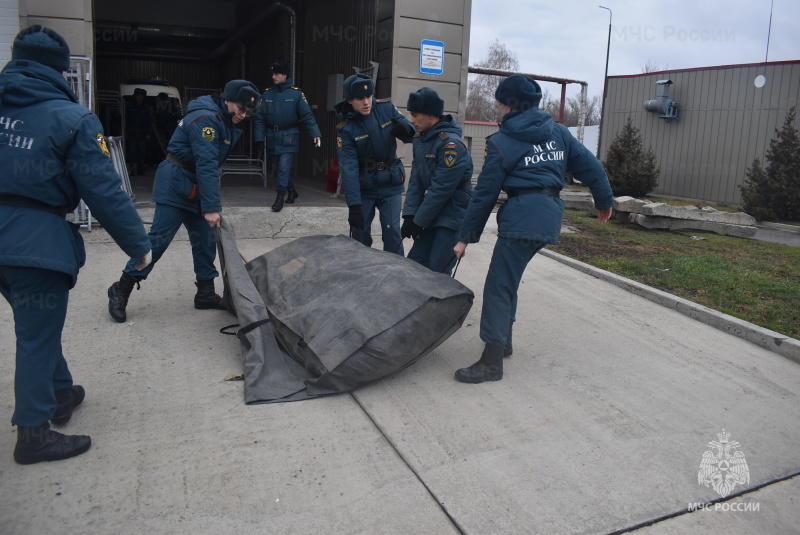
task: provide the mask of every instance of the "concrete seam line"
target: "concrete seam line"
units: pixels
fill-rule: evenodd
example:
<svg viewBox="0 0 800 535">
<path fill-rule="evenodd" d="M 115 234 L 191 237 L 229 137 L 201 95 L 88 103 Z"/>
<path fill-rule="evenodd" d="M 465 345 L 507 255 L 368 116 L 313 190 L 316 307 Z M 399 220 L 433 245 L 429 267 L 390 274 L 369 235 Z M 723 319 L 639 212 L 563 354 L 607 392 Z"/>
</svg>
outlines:
<svg viewBox="0 0 800 535">
<path fill-rule="evenodd" d="M 356 403 L 400 459 L 407 467 L 420 483 L 460 535 L 467 534 L 457 520 L 453 517 L 444 504 L 423 479 L 418 471 L 417 471 L 400 451 L 398 447 L 389 437 L 358 398 L 355 391 L 349 391 L 351 397 Z"/>
<path fill-rule="evenodd" d="M 792 474 L 768 481 L 751 488 L 745 489 L 737 493 L 710 501 L 705 504 L 707 506 L 730 501 L 735 499 L 758 491 L 766 487 L 779 483 L 790 480 L 800 475 L 800 471 Z M 686 509 L 675 512 L 625 528 L 606 534 L 609 535 L 620 535 L 627 533 L 687 514 L 698 512 Z"/>
<path fill-rule="evenodd" d="M 800 364 L 800 341 L 777 332 L 762 327 L 646 285 L 620 276 L 549 250 L 543 249 L 539 252 L 545 256 L 624 289 L 658 304 L 672 309 L 715 328 L 746 340 L 794 361 Z"/>
</svg>

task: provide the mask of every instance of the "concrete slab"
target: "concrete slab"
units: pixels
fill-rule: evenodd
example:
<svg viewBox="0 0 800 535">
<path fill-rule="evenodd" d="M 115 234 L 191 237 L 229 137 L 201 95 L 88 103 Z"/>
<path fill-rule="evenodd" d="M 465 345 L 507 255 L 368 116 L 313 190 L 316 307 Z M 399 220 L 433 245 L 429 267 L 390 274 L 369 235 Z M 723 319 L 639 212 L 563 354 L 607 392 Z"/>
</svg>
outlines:
<svg viewBox="0 0 800 535">
<path fill-rule="evenodd" d="M 479 354 L 479 301 L 463 329 L 438 349 L 436 358 L 428 359 L 382 384 L 356 392 L 356 396 L 412 465 L 467 533 L 610 533 L 686 509 L 688 503 L 709 501 L 720 496 L 697 483 L 697 474 L 706 446 L 724 427 L 736 435 L 751 463 L 751 486 L 800 471 L 800 457 L 790 450 L 797 419 L 795 407 L 800 391 L 800 368 L 796 363 L 685 317 L 616 289 L 592 277 L 551 264 L 551 259 L 536 257 L 525 274 L 515 330 L 515 354 L 506 361 L 506 376 L 501 382 L 466 387 L 450 380 L 454 369 L 471 364 Z M 470 288 L 480 288 L 489 245 L 470 246 L 458 274 Z"/>
<path fill-rule="evenodd" d="M 695 535 L 699 533 L 725 533 L 748 534 L 776 533 L 793 534 L 800 533 L 797 512 L 800 508 L 800 478 L 794 478 L 771 485 L 729 501 L 710 505 L 704 508 L 650 525 L 634 531 L 635 535 Z"/>
<path fill-rule="evenodd" d="M 494 238 L 490 225 L 481 243 L 469 247 L 456 277 L 476 292 L 476 302 L 464 327 L 415 366 L 353 394 L 287 404 L 244 406 L 241 382 L 224 382 L 225 375 L 242 371 L 239 340 L 218 333 L 236 319 L 224 311 L 194 311 L 190 249 L 182 232 L 151 276 L 131 298 L 128 324 L 116 324 L 107 316 L 105 288 L 117 278 L 126 259 L 101 229 L 86 234 L 88 260 L 72 296 L 63 344 L 76 380 L 87 388 L 87 398 L 65 431 L 90 434 L 94 442 L 89 453 L 68 461 L 18 467 L 11 457 L 16 432 L 8 425 L 0 441 L 0 523 L 3 533 L 79 532 L 84 533 L 214 533 L 239 531 L 245 533 L 605 533 L 624 530 L 686 511 L 687 504 L 712 501 L 720 496 L 697 482 L 697 472 L 708 443 L 725 427 L 741 445 L 750 469 L 750 483 L 735 493 L 800 472 L 798 408 L 800 366 L 792 361 L 543 256 L 536 256 L 522 279 L 514 355 L 506 360 L 506 376 L 501 382 L 466 386 L 454 381 L 452 372 L 475 361 L 481 349 L 478 333 L 482 289 Z M 346 232 L 346 207 L 299 207 L 276 214 L 257 208 L 225 209 L 236 229 L 242 254 L 249 259 L 300 235 Z M 0 303 L 0 403 L 7 419 L 13 410 L 13 321 L 7 302 Z M 796 503 L 780 484 L 760 490 L 778 492 L 773 507 L 746 519 L 762 533 L 786 533 L 785 526 L 800 526 Z M 730 511 L 731 518 L 710 530 L 735 534 L 741 512 Z M 681 517 L 662 522 L 661 530 L 680 521 Z"/>
</svg>

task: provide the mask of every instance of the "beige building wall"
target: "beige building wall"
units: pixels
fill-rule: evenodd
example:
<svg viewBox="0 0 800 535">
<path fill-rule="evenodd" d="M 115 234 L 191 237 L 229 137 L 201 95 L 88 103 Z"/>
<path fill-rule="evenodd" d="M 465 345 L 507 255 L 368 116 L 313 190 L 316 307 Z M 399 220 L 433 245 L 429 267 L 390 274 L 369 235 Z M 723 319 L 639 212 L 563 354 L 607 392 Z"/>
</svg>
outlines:
<svg viewBox="0 0 800 535">
<path fill-rule="evenodd" d="M 0 4 L 0 69 L 11 59 L 11 45 L 20 28 L 19 23 L 19 12 L 17 0 L 3 0 Z"/>
<path fill-rule="evenodd" d="M 63 36 L 69 45 L 71 55 L 91 58 L 93 54 L 93 41 L 94 31 L 92 17 L 92 0 L 19 0 L 19 27 L 23 28 L 35 24 L 39 24 L 51 28 Z"/>
<path fill-rule="evenodd" d="M 378 59 L 380 66 L 376 89 L 377 95 L 390 95 L 398 109 L 408 116 L 405 107 L 410 93 L 426 86 L 436 90 L 445 103 L 445 113 L 453 115 L 460 126 L 464 126 L 466 100 L 471 9 L 472 0 L 379 0 L 377 17 Z M 443 74 L 437 75 L 420 73 L 420 43 L 424 39 L 444 42 L 444 57 Z M 402 159 L 409 175 L 413 156 L 411 144 L 398 147 L 398 154 Z"/>
</svg>

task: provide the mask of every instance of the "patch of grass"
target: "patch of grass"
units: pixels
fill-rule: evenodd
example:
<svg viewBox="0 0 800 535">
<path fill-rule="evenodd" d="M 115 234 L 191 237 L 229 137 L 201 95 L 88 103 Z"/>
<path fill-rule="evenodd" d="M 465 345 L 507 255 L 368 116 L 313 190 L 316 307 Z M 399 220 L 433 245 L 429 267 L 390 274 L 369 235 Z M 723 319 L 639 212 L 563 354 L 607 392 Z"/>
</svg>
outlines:
<svg viewBox="0 0 800 535">
<path fill-rule="evenodd" d="M 637 225 L 613 219 L 605 224 L 598 224 L 595 218 L 581 211 L 567 210 L 564 222 L 579 231 L 574 234 L 562 234 L 559 245 L 547 247 L 556 252 L 670 293 L 794 338 L 800 338 L 800 248 L 780 244 L 723 236 L 696 230 L 686 229 L 671 231 L 646 229 Z"/>
</svg>

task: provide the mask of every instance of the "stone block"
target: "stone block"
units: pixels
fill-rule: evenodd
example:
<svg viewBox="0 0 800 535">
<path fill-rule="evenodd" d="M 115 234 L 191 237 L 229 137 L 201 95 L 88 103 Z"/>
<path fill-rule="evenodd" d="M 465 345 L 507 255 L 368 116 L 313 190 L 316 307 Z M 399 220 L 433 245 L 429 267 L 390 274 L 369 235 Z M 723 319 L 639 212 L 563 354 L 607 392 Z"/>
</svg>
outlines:
<svg viewBox="0 0 800 535">
<path fill-rule="evenodd" d="M 586 193 L 569 193 L 561 191 L 561 196 L 562 200 L 564 203 L 565 209 L 582 210 L 590 214 L 595 215 L 597 214 L 597 210 L 594 204 L 594 201 L 590 194 Z"/>
<path fill-rule="evenodd" d="M 694 220 L 713 222 L 743 226 L 751 226 L 755 224 L 755 219 L 751 216 L 742 212 L 725 212 L 709 207 L 700 208 L 696 206 L 674 206 L 663 203 L 649 203 L 641 207 L 639 213 L 648 216 L 655 216 L 679 219 Z"/>
<path fill-rule="evenodd" d="M 642 207 L 649 203 L 648 202 L 628 196 L 623 196 L 615 198 L 614 210 L 620 212 L 635 213 L 639 213 Z"/>
<path fill-rule="evenodd" d="M 670 230 L 687 228 L 707 231 L 722 235 L 746 238 L 752 238 L 758 231 L 757 227 L 753 226 L 737 225 L 704 220 L 678 219 L 668 217 L 652 216 L 631 213 L 629 217 L 629 221 L 649 229 L 666 229 Z"/>
</svg>

